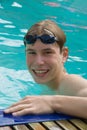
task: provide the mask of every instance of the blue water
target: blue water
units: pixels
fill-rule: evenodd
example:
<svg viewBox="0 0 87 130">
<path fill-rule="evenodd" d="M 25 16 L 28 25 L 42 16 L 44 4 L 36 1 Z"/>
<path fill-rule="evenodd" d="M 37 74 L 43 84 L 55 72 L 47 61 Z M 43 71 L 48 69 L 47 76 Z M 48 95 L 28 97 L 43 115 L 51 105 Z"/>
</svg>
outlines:
<svg viewBox="0 0 87 130">
<path fill-rule="evenodd" d="M 49 0 L 37 0 L 7 0 L 0 0 L 0 108 L 5 108 L 27 95 L 37 95 L 44 94 L 44 92 L 46 92 L 50 94 L 52 94 L 50 90 L 50 93 L 47 87 L 39 85 L 34 82 L 31 76 L 28 72 L 26 65 L 26 60 L 23 42 L 22 40 L 24 35 L 29 27 L 36 22 L 45 19 L 50 19 L 56 21 L 64 31 L 65 32 L 67 36 L 67 40 L 66 44 L 69 48 L 69 57 L 67 62 L 65 65 L 66 68 L 69 73 L 73 73 L 78 74 L 84 77 L 85 78 L 87 78 L 87 25 L 87 1 L 83 2 L 83 0 Z"/>
</svg>

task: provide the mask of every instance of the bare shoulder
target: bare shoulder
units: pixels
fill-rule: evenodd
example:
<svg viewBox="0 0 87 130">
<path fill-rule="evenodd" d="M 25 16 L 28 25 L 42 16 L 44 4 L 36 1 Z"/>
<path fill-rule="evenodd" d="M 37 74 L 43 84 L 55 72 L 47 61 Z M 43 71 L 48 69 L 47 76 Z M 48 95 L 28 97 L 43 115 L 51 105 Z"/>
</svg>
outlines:
<svg viewBox="0 0 87 130">
<path fill-rule="evenodd" d="M 67 74 L 64 78 L 61 84 L 62 84 L 62 88 L 63 88 L 65 93 L 71 95 L 77 95 L 80 96 L 78 95 L 82 96 L 84 95 L 85 96 L 86 95 L 87 97 L 87 80 L 84 78 L 78 75 L 72 74 Z"/>
<path fill-rule="evenodd" d="M 86 79 L 79 75 L 73 74 L 67 74 L 64 79 L 65 80 L 67 81 L 68 79 L 68 82 L 74 82 L 75 83 L 76 82 L 81 83 L 81 81 L 83 85 L 83 83 L 87 83 L 87 79 Z"/>
</svg>

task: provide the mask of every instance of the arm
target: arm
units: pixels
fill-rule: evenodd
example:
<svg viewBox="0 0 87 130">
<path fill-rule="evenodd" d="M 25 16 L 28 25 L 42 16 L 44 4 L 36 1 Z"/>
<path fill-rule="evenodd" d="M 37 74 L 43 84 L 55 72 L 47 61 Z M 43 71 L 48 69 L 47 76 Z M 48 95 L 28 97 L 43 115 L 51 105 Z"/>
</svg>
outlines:
<svg viewBox="0 0 87 130">
<path fill-rule="evenodd" d="M 54 109 L 57 113 L 58 111 L 60 112 L 71 115 L 80 117 L 85 118 L 87 119 L 87 111 L 86 113 L 87 107 L 87 80 L 79 76 L 75 75 L 70 75 L 66 77 L 62 83 L 62 86 L 64 86 L 65 90 L 64 89 L 66 96 L 57 96 L 53 97 L 55 98 L 54 102 L 55 101 L 54 105 Z M 73 96 L 68 96 L 71 95 Z"/>
<path fill-rule="evenodd" d="M 48 113 L 59 112 L 71 115 L 80 117 L 85 118 L 87 119 L 87 98 L 85 97 L 81 97 L 65 96 L 61 96 L 55 95 L 57 96 L 29 96 L 23 99 L 19 102 L 15 104 L 6 110 L 4 111 L 7 113 L 11 113 L 15 116 L 21 115 L 30 114 L 30 113 L 35 114 Z"/>
<path fill-rule="evenodd" d="M 54 108 L 53 109 L 57 112 L 59 112 L 71 115 L 79 117 L 86 118 L 87 120 L 87 97 L 81 97 L 67 96 L 54 96 L 54 106 L 53 104 Z"/>
<path fill-rule="evenodd" d="M 64 87 L 66 91 L 67 95 L 69 95 L 68 93 L 72 92 L 74 94 L 70 94 L 75 96 L 64 96 L 60 95 L 50 96 L 30 96 L 26 97 L 20 101 L 4 111 L 7 113 L 11 113 L 15 116 L 20 115 L 31 114 L 29 113 L 35 114 L 48 113 L 59 112 L 71 115 L 80 117 L 85 118 L 87 119 L 87 111 L 86 113 L 87 109 L 87 80 L 84 79 L 80 77 L 74 76 L 70 76 L 72 77 L 67 77 L 65 80 L 64 82 L 63 80 L 62 87 L 64 83 Z"/>
</svg>

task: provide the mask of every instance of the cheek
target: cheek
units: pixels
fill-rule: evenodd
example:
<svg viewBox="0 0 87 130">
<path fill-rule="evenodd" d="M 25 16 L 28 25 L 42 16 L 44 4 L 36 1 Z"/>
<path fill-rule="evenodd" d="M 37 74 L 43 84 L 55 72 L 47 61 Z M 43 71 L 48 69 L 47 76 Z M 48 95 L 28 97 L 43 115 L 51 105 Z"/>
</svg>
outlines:
<svg viewBox="0 0 87 130">
<path fill-rule="evenodd" d="M 26 62 L 28 66 L 32 63 L 32 58 L 31 58 L 27 56 L 26 57 Z"/>
<path fill-rule="evenodd" d="M 52 63 L 53 69 L 54 67 L 55 72 L 56 74 L 56 72 L 61 70 L 61 68 L 63 65 L 61 57 L 58 57 L 54 59 Z"/>
<path fill-rule="evenodd" d="M 51 57 L 51 62 L 52 60 L 53 64 L 57 65 L 61 63 L 62 61 L 62 60 L 61 56 L 57 56 L 59 55 L 56 56 L 52 58 Z"/>
</svg>

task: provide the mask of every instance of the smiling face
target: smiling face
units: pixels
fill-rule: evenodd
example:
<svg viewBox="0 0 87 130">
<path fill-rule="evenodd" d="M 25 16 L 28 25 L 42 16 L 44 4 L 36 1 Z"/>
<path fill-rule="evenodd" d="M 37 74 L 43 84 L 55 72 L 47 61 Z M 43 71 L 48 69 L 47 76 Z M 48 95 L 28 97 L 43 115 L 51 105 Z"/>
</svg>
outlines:
<svg viewBox="0 0 87 130">
<path fill-rule="evenodd" d="M 43 44 L 39 39 L 33 44 L 29 44 L 31 45 L 27 44 L 26 47 L 26 60 L 28 68 L 35 81 L 38 83 L 47 85 L 53 83 L 55 84 L 55 80 L 57 82 L 60 78 L 61 80 L 62 74 L 63 76 L 64 70 L 63 72 L 64 68 L 63 65 L 67 58 L 67 54 L 69 53 L 63 49 L 62 53 L 61 51 L 60 53 L 60 49 L 56 43 L 52 44 Z"/>
</svg>

